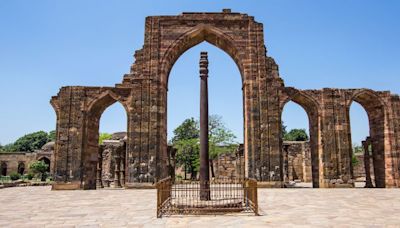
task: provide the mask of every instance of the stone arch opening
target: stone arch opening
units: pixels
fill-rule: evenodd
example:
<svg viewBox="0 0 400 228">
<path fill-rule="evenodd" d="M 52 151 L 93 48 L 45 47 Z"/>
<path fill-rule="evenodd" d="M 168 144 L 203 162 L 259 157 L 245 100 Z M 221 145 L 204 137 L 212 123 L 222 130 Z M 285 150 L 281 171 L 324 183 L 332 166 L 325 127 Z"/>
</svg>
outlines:
<svg viewBox="0 0 400 228">
<path fill-rule="evenodd" d="M 1 167 L 0 168 L 2 177 L 3 176 L 7 176 L 8 167 L 6 162 L 1 162 Z"/>
<path fill-rule="evenodd" d="M 367 90 L 363 90 L 354 94 L 348 107 L 348 116 L 349 114 L 349 110 L 351 105 L 354 101 L 361 105 L 367 113 L 369 125 L 369 137 L 371 148 L 372 162 L 375 181 L 375 187 L 384 188 L 386 185 L 385 160 L 385 110 L 384 103 L 380 100 L 379 96 L 372 91 Z M 350 142 L 351 140 L 351 133 L 350 135 Z"/>
<path fill-rule="evenodd" d="M 45 171 L 50 172 L 50 167 L 51 163 L 50 159 L 46 157 L 43 157 L 39 159 L 39 161 L 43 161 L 47 166 L 47 170 Z"/>
<path fill-rule="evenodd" d="M 244 67 L 242 61 L 244 55 L 236 47 L 234 40 L 226 34 L 214 27 L 207 25 L 201 24 L 196 26 L 189 31 L 183 34 L 172 44 L 168 48 L 163 58 L 162 57 L 161 71 L 162 75 L 161 80 L 168 85 L 168 80 L 170 72 L 173 66 L 179 57 L 185 52 L 189 49 L 203 42 L 207 42 L 211 44 L 220 49 L 226 53 L 234 60 L 238 67 L 242 77 L 242 80 L 244 80 Z"/>
<path fill-rule="evenodd" d="M 240 72 L 242 88 L 243 115 L 244 149 L 247 158 L 248 156 L 248 145 L 247 141 L 249 133 L 245 133 L 249 130 L 250 120 L 249 122 L 250 117 L 249 108 L 244 107 L 251 105 L 247 103 L 250 101 L 249 97 L 255 87 L 245 87 L 246 76 L 249 72 L 246 73 L 244 63 L 246 50 L 235 42 L 230 36 L 217 28 L 209 25 L 199 24 L 188 31 L 184 33 L 171 44 L 161 59 L 161 82 L 166 86 L 165 103 L 165 113 L 167 115 L 168 83 L 171 70 L 176 62 L 186 51 L 203 42 L 207 42 L 225 53 L 232 58 Z M 167 116 L 165 118 L 165 126 L 167 126 Z M 245 159 L 246 163 L 247 165 L 247 159 Z M 166 128 L 164 132 L 166 132 Z"/>
<path fill-rule="evenodd" d="M 21 176 L 22 175 L 25 173 L 25 163 L 23 162 L 19 162 L 18 165 L 18 172 Z"/>
<path fill-rule="evenodd" d="M 289 95 L 287 99 L 283 102 L 280 118 L 282 117 L 282 111 L 284 106 L 290 101 L 291 101 L 303 108 L 306 113 L 308 118 L 309 128 L 309 143 L 311 164 L 311 176 L 312 184 L 313 188 L 318 188 L 320 185 L 320 153 L 321 155 L 319 145 L 320 145 L 319 128 L 319 106 L 317 102 L 312 98 L 303 92 L 296 90 L 292 91 L 289 91 Z M 283 145 L 281 139 L 281 148 L 285 149 Z M 282 134 L 282 126 L 280 131 Z"/>
<path fill-rule="evenodd" d="M 239 93 L 242 87 L 242 82 L 240 70 L 234 59 L 226 52 L 220 48 L 206 41 L 203 41 L 188 49 L 177 59 L 170 72 L 168 83 L 169 89 L 167 94 L 168 100 L 167 104 L 168 128 L 168 137 L 170 140 L 174 128 L 178 127 L 185 119 L 193 117 L 198 120 L 199 116 L 200 86 L 199 67 L 200 51 L 208 51 L 209 69 L 208 85 L 209 99 L 209 112 L 210 118 L 215 120 L 220 118 L 227 128 L 236 133 L 238 143 L 243 144 L 243 138 L 244 121 L 243 114 L 243 93 Z M 240 155 L 238 148 L 232 149 L 231 154 L 225 153 L 221 154 L 221 159 L 214 154 L 210 154 L 210 174 L 211 178 L 238 178 L 244 174 L 244 167 L 239 165 L 244 162 L 243 153 L 243 145 L 241 145 Z M 191 178 L 191 170 L 182 166 L 177 169 L 176 174 L 182 176 L 182 178 Z M 228 159 L 232 159 L 231 162 L 238 165 L 233 168 L 229 166 L 228 170 L 223 163 Z M 224 93 L 220 92 L 223 87 Z M 178 107 L 183 105 L 184 108 Z"/>
<path fill-rule="evenodd" d="M 128 119 L 128 111 L 127 107 L 124 102 L 118 100 L 118 96 L 111 92 L 107 91 L 89 104 L 87 114 L 87 119 L 85 124 L 86 132 L 84 140 L 84 149 L 82 152 L 82 169 L 83 173 L 81 181 L 83 189 L 96 189 L 96 183 L 101 187 L 102 163 L 102 156 L 101 151 L 99 147 L 99 135 L 100 120 L 105 110 L 114 104 L 118 103 L 123 106 L 126 113 L 126 119 Z M 123 168 L 125 168 L 125 161 L 123 161 Z M 125 159 L 126 148 L 124 152 L 124 157 Z M 126 123 L 128 129 L 128 120 Z"/>
<path fill-rule="evenodd" d="M 283 146 L 282 150 L 283 156 L 283 164 L 285 183 L 294 184 L 294 182 L 302 182 L 301 186 L 307 186 L 307 183 L 312 183 L 312 173 L 311 156 L 309 136 L 309 120 L 306 111 L 299 105 L 294 102 L 288 101 L 283 108 L 282 117 L 282 121 L 283 135 L 282 133 Z M 303 135 L 301 130 L 305 131 L 306 135 Z"/>
</svg>

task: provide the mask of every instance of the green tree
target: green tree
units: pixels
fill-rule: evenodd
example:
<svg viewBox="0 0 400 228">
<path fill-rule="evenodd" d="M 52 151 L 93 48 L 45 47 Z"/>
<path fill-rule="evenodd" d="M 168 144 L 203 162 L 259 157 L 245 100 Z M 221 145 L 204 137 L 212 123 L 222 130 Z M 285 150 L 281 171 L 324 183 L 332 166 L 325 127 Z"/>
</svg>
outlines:
<svg viewBox="0 0 400 228">
<path fill-rule="evenodd" d="M 31 133 L 24 136 L 16 140 L 11 147 L 11 151 L 19 151 L 32 152 L 35 150 L 39 149 L 45 144 L 48 142 L 48 135 L 46 132 L 42 131 L 38 131 L 38 132 Z"/>
<path fill-rule="evenodd" d="M 48 135 L 48 141 L 53 142 L 51 141 L 56 141 L 56 132 L 57 131 L 53 130 L 49 132 Z"/>
<path fill-rule="evenodd" d="M 200 163 L 199 158 L 199 139 L 197 138 L 193 138 L 189 139 L 181 139 L 177 141 L 175 141 L 174 146 L 177 149 L 176 158 L 177 165 L 182 166 L 183 166 L 184 170 L 185 177 L 183 178 L 187 179 L 187 173 L 191 173 L 191 178 L 193 181 L 196 177 L 199 170 Z"/>
<path fill-rule="evenodd" d="M 34 161 L 36 162 L 32 162 L 29 167 L 32 172 L 36 174 L 40 174 L 41 178 L 41 181 L 46 181 L 47 174 L 46 172 L 48 168 L 48 166 L 45 162 L 41 161 Z"/>
<path fill-rule="evenodd" d="M 209 118 L 209 153 L 211 172 L 212 177 L 215 177 L 213 164 L 213 160 L 217 158 L 220 154 L 233 152 L 238 146 L 238 142 L 235 142 L 236 137 L 232 131 L 227 128 L 222 120 L 222 117 L 217 115 L 211 115 Z"/>
<path fill-rule="evenodd" d="M 283 139 L 287 141 L 307 141 L 309 139 L 305 129 L 293 129 L 284 135 Z"/>
<path fill-rule="evenodd" d="M 11 152 L 15 151 L 14 146 L 12 143 L 11 144 L 7 144 L 3 146 L 0 148 L 0 152 Z"/>
<path fill-rule="evenodd" d="M 0 152 L 13 152 L 17 151 L 32 152 L 35 150 L 40 149 L 45 144 L 50 141 L 55 141 L 56 136 L 54 130 L 47 133 L 44 131 L 40 131 L 27 134 L 21 137 L 14 142 L 3 146 L 0 145 Z"/>
<path fill-rule="evenodd" d="M 173 131 L 174 135 L 171 141 L 173 145 L 177 150 L 176 157 L 176 161 L 178 166 L 183 166 L 185 174 L 185 179 L 187 179 L 186 173 L 190 173 L 192 180 L 196 178 L 199 167 L 199 126 L 198 122 L 193 117 L 188 119 L 184 120 L 182 124 L 180 125 Z"/>
<path fill-rule="evenodd" d="M 104 140 L 108 140 L 112 139 L 112 134 L 106 133 L 100 133 L 99 138 L 99 144 L 102 144 Z"/>
<path fill-rule="evenodd" d="M 177 162 L 177 165 L 184 166 L 185 176 L 187 172 L 191 173 L 191 177 L 195 178 L 199 168 L 199 123 L 193 118 L 187 119 L 179 126 L 174 130 L 174 136 L 171 141 L 173 145 L 177 150 L 176 158 Z M 238 145 L 235 141 L 236 137 L 224 124 L 221 117 L 217 115 L 211 115 L 209 118 L 209 154 L 212 176 L 214 176 L 212 161 L 214 159 L 221 153 L 233 152 Z"/>
<path fill-rule="evenodd" d="M 174 133 L 174 137 L 171 140 L 172 143 L 176 142 L 176 141 L 189 139 L 198 138 L 199 136 L 200 131 L 199 130 L 199 123 L 193 117 L 183 121 L 183 123 L 176 128 L 173 132 Z"/>
</svg>

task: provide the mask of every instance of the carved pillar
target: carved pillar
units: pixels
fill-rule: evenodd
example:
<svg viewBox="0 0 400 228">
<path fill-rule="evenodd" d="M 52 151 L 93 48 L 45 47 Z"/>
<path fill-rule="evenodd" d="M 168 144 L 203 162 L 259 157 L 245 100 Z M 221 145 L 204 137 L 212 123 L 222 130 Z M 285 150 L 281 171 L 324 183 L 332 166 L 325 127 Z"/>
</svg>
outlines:
<svg viewBox="0 0 400 228">
<path fill-rule="evenodd" d="M 370 160 L 371 156 L 369 151 L 370 139 L 368 136 L 367 139 L 364 141 L 362 141 L 362 144 L 364 152 L 364 166 L 365 170 L 366 182 L 365 187 L 367 188 L 371 188 L 373 187 L 370 170 Z"/>
<path fill-rule="evenodd" d="M 120 150 L 116 149 L 118 150 L 115 150 L 115 164 L 114 181 L 114 187 L 117 188 L 121 187 L 120 176 L 120 165 L 121 159 Z"/>
<path fill-rule="evenodd" d="M 288 155 L 289 145 L 283 145 L 283 166 L 284 178 L 284 182 L 287 183 L 289 182 L 289 162 Z"/>
<path fill-rule="evenodd" d="M 120 182 L 122 187 L 126 186 L 125 185 L 125 172 L 126 150 L 126 143 L 124 143 L 122 149 L 120 153 L 121 154 L 120 163 Z"/>
<path fill-rule="evenodd" d="M 100 146 L 98 149 L 98 161 L 97 166 L 96 183 L 96 188 L 102 188 L 104 187 L 102 181 L 102 164 L 103 158 L 102 153 L 103 155 L 103 148 L 105 147 Z"/>
</svg>

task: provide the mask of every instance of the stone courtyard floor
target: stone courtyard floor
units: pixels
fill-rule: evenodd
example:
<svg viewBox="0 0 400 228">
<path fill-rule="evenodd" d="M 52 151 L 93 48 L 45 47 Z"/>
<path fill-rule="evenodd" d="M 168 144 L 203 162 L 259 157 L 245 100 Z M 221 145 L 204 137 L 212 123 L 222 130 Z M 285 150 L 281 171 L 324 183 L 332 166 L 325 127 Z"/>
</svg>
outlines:
<svg viewBox="0 0 400 228">
<path fill-rule="evenodd" d="M 193 216 L 180 216 L 156 218 L 156 190 L 104 190 L 82 191 L 51 191 L 49 187 L 20 187 L 13 188 L 0 189 L 0 227 L 201 227 L 205 228 L 228 227 L 279 227 L 308 226 L 329 227 L 355 227 L 359 226 L 378 227 L 400 227 L 400 189 L 263 189 L 259 189 L 259 202 L 262 216 L 243 215 Z"/>
</svg>

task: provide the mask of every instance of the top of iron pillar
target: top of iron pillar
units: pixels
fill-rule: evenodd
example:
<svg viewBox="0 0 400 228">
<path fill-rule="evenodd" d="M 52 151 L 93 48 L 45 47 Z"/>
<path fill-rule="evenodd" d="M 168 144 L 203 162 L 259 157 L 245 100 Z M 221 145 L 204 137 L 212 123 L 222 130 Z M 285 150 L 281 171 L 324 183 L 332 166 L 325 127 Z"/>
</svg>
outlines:
<svg viewBox="0 0 400 228">
<path fill-rule="evenodd" d="M 208 77 L 208 53 L 206 52 L 201 52 L 200 55 L 200 77 Z"/>
</svg>

